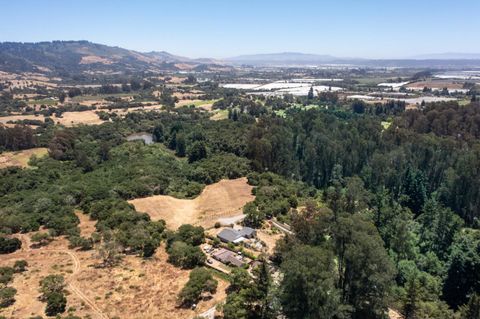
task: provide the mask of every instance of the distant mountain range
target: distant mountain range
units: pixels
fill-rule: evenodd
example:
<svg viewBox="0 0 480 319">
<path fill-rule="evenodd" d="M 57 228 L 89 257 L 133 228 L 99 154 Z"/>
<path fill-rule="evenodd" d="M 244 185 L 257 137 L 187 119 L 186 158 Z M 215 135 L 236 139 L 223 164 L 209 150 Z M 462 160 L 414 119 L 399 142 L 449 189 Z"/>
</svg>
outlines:
<svg viewBox="0 0 480 319">
<path fill-rule="evenodd" d="M 235 57 L 225 59 L 225 61 L 234 63 L 239 64 L 275 64 L 279 63 L 284 64 L 296 64 L 329 63 L 334 62 L 340 60 L 339 58 L 329 55 L 325 55 L 309 54 L 294 52 L 286 52 L 282 53 L 262 54 L 243 55 Z"/>
<path fill-rule="evenodd" d="M 437 54 L 431 54 L 419 55 L 411 57 L 411 59 L 426 59 L 433 60 L 431 59 L 444 60 L 480 60 L 480 53 L 439 53 Z"/>
<path fill-rule="evenodd" d="M 84 41 L 55 41 L 32 43 L 8 42 L 0 43 L 0 71 L 15 72 L 38 72 L 56 74 L 72 74 L 84 72 L 99 73 L 110 73 L 119 72 L 123 73 L 149 71 L 153 72 L 190 70 L 194 71 L 217 70 L 229 70 L 234 66 L 244 65 L 259 66 L 279 66 L 283 67 L 298 66 L 312 66 L 330 64 L 348 65 L 372 67 L 407 67 L 430 68 L 455 68 L 480 67 L 480 54 L 452 53 L 424 55 L 414 57 L 407 59 L 377 59 L 341 58 L 328 55 L 309 54 L 293 52 L 245 55 L 219 60 L 210 58 L 196 59 L 175 55 L 164 51 L 140 52 L 132 50 Z"/>
<path fill-rule="evenodd" d="M 0 70 L 10 72 L 43 72 L 60 73 L 95 72 L 126 72 L 176 70 L 190 70 L 207 65 L 215 67 L 218 62 L 212 59 L 193 59 L 177 56 L 164 51 L 143 53 L 131 50 L 83 41 L 55 41 L 51 42 L 26 43 L 10 42 L 0 43 Z"/>
<path fill-rule="evenodd" d="M 243 55 L 226 59 L 224 60 L 236 65 L 271 66 L 300 66 L 326 64 L 353 65 L 356 66 L 382 67 L 444 67 L 448 68 L 453 67 L 480 67 L 480 54 L 452 53 L 424 55 L 402 59 L 375 59 L 353 58 L 344 58 L 327 55 L 308 54 L 292 52 L 287 52 L 283 53 Z"/>
</svg>

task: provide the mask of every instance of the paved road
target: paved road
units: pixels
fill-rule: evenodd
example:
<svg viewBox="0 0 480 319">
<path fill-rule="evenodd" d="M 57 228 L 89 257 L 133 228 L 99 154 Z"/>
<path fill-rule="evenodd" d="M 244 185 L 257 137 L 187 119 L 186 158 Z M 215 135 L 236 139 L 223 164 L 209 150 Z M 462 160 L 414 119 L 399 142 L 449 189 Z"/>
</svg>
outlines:
<svg viewBox="0 0 480 319">
<path fill-rule="evenodd" d="M 219 218 L 218 221 L 220 224 L 225 226 L 229 225 L 234 224 L 244 219 L 245 217 L 245 215 L 244 214 L 240 214 L 235 216 L 223 218 Z"/>
<path fill-rule="evenodd" d="M 197 316 L 207 319 L 215 319 L 215 316 L 216 306 L 213 306 L 213 307 L 204 312 Z"/>
</svg>

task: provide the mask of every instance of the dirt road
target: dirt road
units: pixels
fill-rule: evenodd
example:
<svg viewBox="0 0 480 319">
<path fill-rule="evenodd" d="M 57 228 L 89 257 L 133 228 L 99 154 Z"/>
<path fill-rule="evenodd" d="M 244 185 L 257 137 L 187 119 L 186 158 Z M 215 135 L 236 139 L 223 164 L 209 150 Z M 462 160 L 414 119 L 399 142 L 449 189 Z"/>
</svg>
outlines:
<svg viewBox="0 0 480 319">
<path fill-rule="evenodd" d="M 27 252 L 30 254 L 40 252 L 45 252 L 45 251 L 64 254 L 68 255 L 72 259 L 74 268 L 70 276 L 66 280 L 68 289 L 73 293 L 78 296 L 81 300 L 88 304 L 95 313 L 97 318 L 104 319 L 109 319 L 109 317 L 105 314 L 97 307 L 95 303 L 88 298 L 81 290 L 74 285 L 74 277 L 80 272 L 81 264 L 79 258 L 72 251 L 60 249 L 51 249 L 47 248 L 31 249 L 31 241 L 29 235 L 21 234 L 17 236 L 22 242 L 22 252 Z M 13 258 L 17 257 L 14 254 L 12 257 Z"/>
</svg>

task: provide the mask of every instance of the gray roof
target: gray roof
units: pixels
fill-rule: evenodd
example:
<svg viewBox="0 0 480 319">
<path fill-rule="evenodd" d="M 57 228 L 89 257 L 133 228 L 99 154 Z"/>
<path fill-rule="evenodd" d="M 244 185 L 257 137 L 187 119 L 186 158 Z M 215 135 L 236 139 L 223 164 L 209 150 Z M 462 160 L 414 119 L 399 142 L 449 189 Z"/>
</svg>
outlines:
<svg viewBox="0 0 480 319">
<path fill-rule="evenodd" d="M 223 229 L 217 236 L 221 239 L 230 242 L 232 242 L 240 237 L 237 231 L 233 230 L 235 229 L 225 228 L 227 229 Z"/>
<path fill-rule="evenodd" d="M 254 233 L 255 235 L 255 229 L 253 229 L 249 227 L 245 227 L 238 231 L 231 228 L 227 228 L 222 230 L 222 231 L 216 236 L 223 240 L 228 242 L 232 242 L 240 238 L 241 237 L 251 237 Z"/>
<path fill-rule="evenodd" d="M 220 249 L 214 253 L 212 255 L 213 258 L 220 261 L 221 262 L 226 264 L 230 264 L 235 266 L 240 267 L 244 265 L 244 262 L 238 259 L 236 253 L 226 249 L 220 248 L 222 249 Z"/>
<path fill-rule="evenodd" d="M 249 227 L 245 227 L 243 228 L 237 233 L 241 236 L 251 236 L 255 233 L 255 229 Z"/>
</svg>

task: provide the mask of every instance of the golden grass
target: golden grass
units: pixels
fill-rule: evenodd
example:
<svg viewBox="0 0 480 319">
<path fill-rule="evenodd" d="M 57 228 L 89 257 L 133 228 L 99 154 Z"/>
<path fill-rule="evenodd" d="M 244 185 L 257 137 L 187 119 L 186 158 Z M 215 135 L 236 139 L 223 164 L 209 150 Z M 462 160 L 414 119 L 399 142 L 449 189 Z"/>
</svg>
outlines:
<svg viewBox="0 0 480 319">
<path fill-rule="evenodd" d="M 252 194 L 252 186 L 248 185 L 246 177 L 232 180 L 222 180 L 217 183 L 207 186 L 199 196 L 192 200 L 175 198 L 171 196 L 159 195 L 131 200 L 128 202 L 134 205 L 137 211 L 148 213 L 153 220 L 165 220 L 167 227 L 171 229 L 175 229 L 184 224 L 189 224 L 200 225 L 206 228 L 213 227 L 216 221 L 220 218 L 231 217 L 241 214 L 243 206 L 255 198 Z"/>
<path fill-rule="evenodd" d="M 23 168 L 28 167 L 28 162 L 33 155 L 40 157 L 45 156 L 48 152 L 46 148 L 34 148 L 32 149 L 25 150 L 14 152 L 6 152 L 0 154 L 0 168 L 12 167 L 13 166 L 18 166 Z"/>
</svg>

